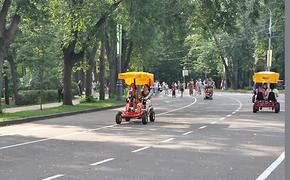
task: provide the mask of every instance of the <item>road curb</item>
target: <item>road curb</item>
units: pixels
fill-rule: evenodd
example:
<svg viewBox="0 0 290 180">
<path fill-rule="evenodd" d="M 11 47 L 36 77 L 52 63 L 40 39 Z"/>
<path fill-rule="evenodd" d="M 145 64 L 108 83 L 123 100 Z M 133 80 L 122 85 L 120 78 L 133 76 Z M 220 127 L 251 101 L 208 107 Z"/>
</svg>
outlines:
<svg viewBox="0 0 290 180">
<path fill-rule="evenodd" d="M 117 108 L 124 107 L 124 105 L 115 105 L 117 106 L 104 107 L 91 109 L 79 111 L 71 112 L 61 113 L 49 115 L 39 116 L 32 117 L 26 118 L 17 119 L 9 121 L 6 121 L 0 122 L 0 127 L 5 126 L 13 125 L 18 124 L 26 123 L 28 122 L 44 120 L 49 119 L 61 117 L 68 116 L 70 116 L 78 114 L 88 113 L 93 112 L 100 111 Z"/>
</svg>

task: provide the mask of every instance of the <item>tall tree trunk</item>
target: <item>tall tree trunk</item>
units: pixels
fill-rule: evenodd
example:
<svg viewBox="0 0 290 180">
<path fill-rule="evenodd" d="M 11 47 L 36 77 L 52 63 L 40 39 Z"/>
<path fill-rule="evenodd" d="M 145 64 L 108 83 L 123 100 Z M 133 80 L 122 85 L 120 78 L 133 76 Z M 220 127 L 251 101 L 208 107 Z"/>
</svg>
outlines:
<svg viewBox="0 0 290 180">
<path fill-rule="evenodd" d="M 91 52 L 88 52 L 88 56 L 87 58 L 89 67 L 88 68 L 86 71 L 86 78 L 85 82 L 86 89 L 85 93 L 86 97 L 90 97 L 92 94 L 92 79 L 93 65 L 94 63 L 97 50 L 97 49 L 96 45 L 92 50 Z"/>
<path fill-rule="evenodd" d="M 7 73 L 4 77 L 4 82 L 5 94 L 4 92 L 5 96 L 5 104 L 8 105 L 9 105 L 9 91 L 8 82 L 8 78 Z"/>
<path fill-rule="evenodd" d="M 63 104 L 66 105 L 73 105 L 72 102 L 72 97 L 71 80 L 71 76 L 73 64 L 72 61 L 69 56 L 64 56 L 64 70 L 63 72 L 64 90 Z"/>
<path fill-rule="evenodd" d="M 95 61 L 94 59 L 92 66 L 92 71 L 94 76 L 94 80 L 97 81 L 98 77 L 97 70 L 97 65 L 96 61 L 97 57 L 95 57 Z M 96 54 L 97 54 L 97 53 L 96 52 Z"/>
<path fill-rule="evenodd" d="M 5 56 L 4 52 L 0 49 L 0 113 L 2 113 L 2 105 L 1 105 L 2 103 L 1 98 L 2 100 L 3 81 L 2 83 L 3 79 L 3 75 L 2 72 L 3 68 L 3 64 Z"/>
<path fill-rule="evenodd" d="M 216 45 L 219 50 L 219 54 L 222 61 L 222 63 L 225 69 L 225 74 L 224 76 L 226 77 L 224 77 L 226 81 L 227 87 L 227 88 L 232 86 L 232 82 L 231 75 L 228 64 L 226 62 L 226 58 L 223 53 L 222 51 L 222 47 L 220 47 L 220 44 L 218 40 L 214 35 L 213 37 Z"/>
<path fill-rule="evenodd" d="M 105 78 L 104 80 L 105 76 L 105 65 L 104 58 L 105 52 L 104 43 L 102 40 L 101 45 L 100 59 L 99 64 L 99 81 L 100 85 L 99 90 L 99 100 L 105 100 Z"/>
<path fill-rule="evenodd" d="M 116 89 L 117 76 L 116 73 L 116 38 L 115 36 L 111 37 L 111 41 L 110 41 L 108 34 L 105 33 L 105 46 L 108 60 L 109 64 L 110 76 L 109 95 L 109 98 L 113 98 L 115 97 Z"/>
<path fill-rule="evenodd" d="M 131 41 L 130 40 L 126 48 L 126 51 L 123 53 L 124 55 L 122 59 L 122 60 L 121 64 L 122 62 L 121 72 L 125 72 L 128 67 L 129 63 L 130 63 L 131 57 L 133 46 L 133 42 Z"/>
<path fill-rule="evenodd" d="M 76 41 L 75 39 L 73 42 L 66 47 L 63 48 L 63 52 L 64 58 L 63 57 L 64 63 L 64 69 L 63 73 L 64 89 L 63 104 L 66 105 L 73 105 L 72 100 L 72 91 L 71 87 L 72 71 L 73 65 L 77 62 L 81 61 L 84 57 L 84 50 L 79 53 L 74 53 Z M 75 32 L 75 36 L 77 36 L 76 34 Z"/>
<path fill-rule="evenodd" d="M 18 88 L 18 76 L 16 64 L 14 61 L 13 57 L 12 56 L 8 56 L 8 58 L 7 59 L 10 65 L 11 72 L 13 85 L 13 94 L 16 106 L 17 105 L 19 105 L 19 101 Z"/>
<path fill-rule="evenodd" d="M 116 89 L 117 76 L 116 71 L 116 64 L 111 63 L 109 64 L 110 74 L 110 78 L 109 93 L 109 97 L 110 99 L 115 97 Z"/>
<path fill-rule="evenodd" d="M 4 0 L 3 4 L 2 2 L 2 7 L 0 13 L 0 98 L 2 97 L 2 93 L 3 85 L 2 80 L 3 82 L 3 76 L 2 74 L 4 59 L 6 57 L 8 49 L 12 41 L 14 40 L 17 29 L 18 31 L 18 26 L 20 22 L 21 19 L 19 15 L 15 13 L 12 17 L 9 25 L 6 23 L 8 18 L 7 19 L 8 12 L 12 2 L 12 0 Z M 1 102 L 0 100 L 0 113 L 2 113 Z"/>
</svg>

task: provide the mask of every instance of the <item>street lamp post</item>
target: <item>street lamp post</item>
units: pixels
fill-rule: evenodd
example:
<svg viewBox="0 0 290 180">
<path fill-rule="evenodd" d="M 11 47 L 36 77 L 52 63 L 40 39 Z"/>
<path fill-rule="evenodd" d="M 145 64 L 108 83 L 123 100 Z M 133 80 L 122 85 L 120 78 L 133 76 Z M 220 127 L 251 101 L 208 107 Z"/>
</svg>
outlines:
<svg viewBox="0 0 290 180">
<path fill-rule="evenodd" d="M 183 81 L 183 85 L 185 85 L 185 76 L 188 76 L 188 71 L 184 66 L 182 71 Z"/>
<path fill-rule="evenodd" d="M 121 63 L 122 47 L 122 26 L 121 24 L 117 24 L 117 74 L 120 73 L 121 73 Z M 116 90 L 116 98 L 117 100 L 121 100 L 122 98 L 123 93 L 121 92 L 123 92 L 123 88 L 122 81 L 119 79 L 117 79 Z"/>
<path fill-rule="evenodd" d="M 267 71 L 270 71 L 272 63 L 272 57 L 271 42 L 272 34 L 271 30 L 272 26 L 272 13 L 270 9 L 271 8 L 268 8 L 270 16 L 269 25 L 268 43 L 267 59 Z"/>
</svg>

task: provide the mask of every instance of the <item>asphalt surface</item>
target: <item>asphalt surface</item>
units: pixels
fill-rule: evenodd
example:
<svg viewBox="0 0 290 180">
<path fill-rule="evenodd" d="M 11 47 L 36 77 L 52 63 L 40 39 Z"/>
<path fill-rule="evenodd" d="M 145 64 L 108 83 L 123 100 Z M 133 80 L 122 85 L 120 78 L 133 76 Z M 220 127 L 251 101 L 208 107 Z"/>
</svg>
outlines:
<svg viewBox="0 0 290 180">
<path fill-rule="evenodd" d="M 183 180 L 234 180 L 257 179 L 284 151 L 284 126 L 285 118 L 284 95 L 280 96 L 281 112 L 277 114 L 272 111 L 264 110 L 255 114 L 252 111 L 251 95 L 234 93 L 214 93 L 214 100 L 203 100 L 203 96 L 190 97 L 186 95 L 182 98 L 173 98 L 165 96 L 156 97 L 152 100 L 156 113 L 156 122 L 143 125 L 139 119 L 116 126 L 114 118 L 119 109 L 110 110 L 57 118 L 10 126 L 0 128 L 0 179 L 11 180 L 71 179 L 92 180 L 100 179 L 135 180 L 174 180 L 178 179 Z M 284 160 L 271 170 L 271 172 L 267 179 L 284 179 Z"/>
</svg>

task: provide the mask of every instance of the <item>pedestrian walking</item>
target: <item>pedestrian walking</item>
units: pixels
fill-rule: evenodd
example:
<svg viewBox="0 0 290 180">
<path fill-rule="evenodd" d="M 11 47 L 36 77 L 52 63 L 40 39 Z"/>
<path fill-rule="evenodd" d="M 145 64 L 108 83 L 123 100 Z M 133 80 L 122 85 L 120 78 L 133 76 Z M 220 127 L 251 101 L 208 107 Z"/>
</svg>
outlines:
<svg viewBox="0 0 290 180">
<path fill-rule="evenodd" d="M 175 84 L 177 83 L 172 83 L 171 89 L 172 91 L 172 98 L 176 98 L 176 85 Z"/>
<path fill-rule="evenodd" d="M 189 90 L 189 95 L 192 96 L 193 96 L 194 84 L 193 80 L 190 80 L 187 85 L 187 87 Z"/>
<path fill-rule="evenodd" d="M 78 88 L 78 93 L 80 97 L 82 94 L 82 83 L 80 79 L 77 84 Z"/>
<path fill-rule="evenodd" d="M 63 93 L 64 89 L 63 82 L 64 81 L 60 80 L 58 86 L 57 90 L 58 88 L 58 102 L 61 102 L 63 99 Z"/>
<path fill-rule="evenodd" d="M 184 86 L 185 86 L 182 82 L 180 85 L 181 99 L 183 96 L 184 90 Z"/>
<path fill-rule="evenodd" d="M 203 86 L 201 79 L 199 78 L 196 83 L 197 92 L 200 96 L 201 94 L 201 93 Z"/>
</svg>

